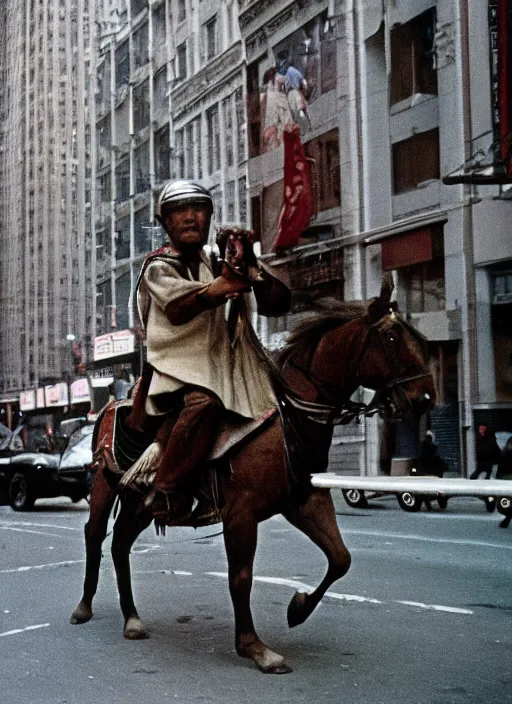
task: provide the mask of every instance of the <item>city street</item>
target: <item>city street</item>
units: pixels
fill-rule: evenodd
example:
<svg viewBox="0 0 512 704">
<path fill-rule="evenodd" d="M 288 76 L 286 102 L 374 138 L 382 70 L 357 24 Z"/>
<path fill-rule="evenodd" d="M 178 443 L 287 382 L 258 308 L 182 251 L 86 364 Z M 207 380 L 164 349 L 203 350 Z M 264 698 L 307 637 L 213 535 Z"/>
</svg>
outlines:
<svg viewBox="0 0 512 704">
<path fill-rule="evenodd" d="M 16 513 L 6 506 L 0 508 L 0 663 L 1 701 L 16 704 L 111 704 L 177 702 L 186 704 L 325 703 L 447 704 L 512 702 L 512 530 L 499 530 L 500 515 L 486 513 L 483 502 L 476 499 L 451 499 L 447 510 L 406 514 L 391 496 L 374 502 L 369 509 L 351 510 L 335 492 L 339 523 L 354 560 L 349 574 L 336 585 L 307 623 L 290 631 L 286 624 L 286 607 L 295 590 L 317 584 L 324 570 L 324 558 L 312 544 L 279 516 L 261 526 L 253 600 L 256 627 L 266 644 L 284 655 L 295 672 L 285 676 L 266 676 L 234 653 L 232 612 L 228 593 L 221 527 L 169 530 L 166 537 L 157 537 L 152 527 L 141 536 L 132 556 L 133 580 L 139 613 L 151 632 L 149 641 L 124 641 L 107 538 L 94 619 L 82 626 L 70 626 L 69 617 L 80 596 L 84 569 L 83 527 L 89 510 L 85 501 L 73 506 L 67 499 L 39 501 L 32 513 Z"/>
</svg>

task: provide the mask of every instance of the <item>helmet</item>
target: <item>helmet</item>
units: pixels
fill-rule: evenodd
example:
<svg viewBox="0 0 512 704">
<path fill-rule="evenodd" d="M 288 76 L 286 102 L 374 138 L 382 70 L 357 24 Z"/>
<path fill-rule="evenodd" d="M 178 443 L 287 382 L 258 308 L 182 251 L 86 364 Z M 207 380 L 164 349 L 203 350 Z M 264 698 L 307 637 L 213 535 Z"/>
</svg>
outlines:
<svg viewBox="0 0 512 704">
<path fill-rule="evenodd" d="M 162 212 L 166 207 L 191 203 L 203 203 L 209 207 L 210 213 L 213 212 L 213 200 L 209 191 L 204 187 L 198 183 L 191 180 L 177 180 L 167 182 L 160 193 L 156 207 L 155 217 L 160 221 L 162 216 Z"/>
</svg>

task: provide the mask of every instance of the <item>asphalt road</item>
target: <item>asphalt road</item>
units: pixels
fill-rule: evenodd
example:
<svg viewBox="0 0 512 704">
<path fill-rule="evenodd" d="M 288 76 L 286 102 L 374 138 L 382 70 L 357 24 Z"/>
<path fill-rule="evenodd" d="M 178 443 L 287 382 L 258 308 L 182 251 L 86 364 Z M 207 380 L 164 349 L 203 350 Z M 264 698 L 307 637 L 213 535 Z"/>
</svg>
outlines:
<svg viewBox="0 0 512 704">
<path fill-rule="evenodd" d="M 251 662 L 238 658 L 233 648 L 233 622 L 226 578 L 226 563 L 220 527 L 171 530 L 165 538 L 157 537 L 151 528 L 140 537 L 132 557 L 134 587 L 139 613 L 152 632 L 149 641 L 124 641 L 107 538 L 99 590 L 94 606 L 95 617 L 87 624 L 72 627 L 67 621 L 81 594 L 84 564 L 82 529 L 89 511 L 85 502 L 74 506 L 65 499 L 38 502 L 33 513 L 15 513 L 8 507 L 0 507 L 0 702 L 11 704 L 115 704 L 179 702 L 185 704 L 251 704 L 284 703 L 416 704 L 512 703 L 512 529 L 498 529 L 499 515 L 486 513 L 483 503 L 476 499 L 451 499 L 446 512 L 407 514 L 399 509 L 394 499 L 386 498 L 363 510 L 349 509 L 340 498 L 336 501 L 340 526 L 353 557 L 352 567 L 304 626 L 289 630 L 286 624 L 286 607 L 298 584 L 316 585 L 324 571 L 324 556 L 279 516 L 261 526 L 253 604 L 257 630 L 270 647 L 284 655 L 295 672 L 284 676 L 262 675 Z"/>
</svg>

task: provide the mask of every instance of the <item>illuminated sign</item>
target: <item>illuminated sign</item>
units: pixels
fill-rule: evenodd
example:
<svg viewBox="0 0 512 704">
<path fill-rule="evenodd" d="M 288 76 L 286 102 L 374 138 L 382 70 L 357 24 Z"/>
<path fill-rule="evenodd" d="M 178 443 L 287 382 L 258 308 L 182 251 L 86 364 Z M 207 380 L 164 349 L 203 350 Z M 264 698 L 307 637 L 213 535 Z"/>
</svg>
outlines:
<svg viewBox="0 0 512 704">
<path fill-rule="evenodd" d="M 89 383 L 87 378 L 80 378 L 72 382 L 70 386 L 70 395 L 72 404 L 88 402 L 90 401 Z"/>
<path fill-rule="evenodd" d="M 21 411 L 28 411 L 35 410 L 36 406 L 36 394 L 35 390 L 28 390 L 20 393 L 20 398 L 19 402 Z"/>
<path fill-rule="evenodd" d="M 95 338 L 94 343 L 94 361 L 100 361 L 133 353 L 135 348 L 135 338 L 133 333 L 129 330 L 123 330 L 106 334 Z"/>
<path fill-rule="evenodd" d="M 44 387 L 45 401 L 45 405 L 48 407 L 56 407 L 67 406 L 69 402 L 68 387 L 65 381 L 54 385 Z"/>
</svg>

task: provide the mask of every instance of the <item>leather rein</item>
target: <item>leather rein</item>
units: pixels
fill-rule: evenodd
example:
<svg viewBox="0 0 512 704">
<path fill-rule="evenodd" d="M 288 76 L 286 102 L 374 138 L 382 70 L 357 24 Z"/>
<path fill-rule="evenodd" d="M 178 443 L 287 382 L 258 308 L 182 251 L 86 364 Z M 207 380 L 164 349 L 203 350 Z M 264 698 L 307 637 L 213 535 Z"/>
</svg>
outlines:
<svg viewBox="0 0 512 704">
<path fill-rule="evenodd" d="M 402 386 L 408 383 L 429 376 L 429 372 L 400 376 L 401 365 L 396 354 L 396 350 L 391 340 L 387 340 L 381 329 L 382 317 L 378 321 L 369 324 L 367 333 L 359 354 L 359 365 L 355 376 L 358 377 L 362 361 L 370 344 L 371 331 L 376 332 L 382 344 L 388 361 L 393 371 L 393 376 L 381 389 L 377 390 L 371 402 L 367 404 L 348 399 L 340 404 L 335 401 L 330 393 L 311 371 L 311 366 L 319 341 L 312 348 L 305 369 L 287 357 L 282 366 L 288 365 L 300 372 L 323 398 L 327 399 L 328 403 L 322 403 L 307 401 L 299 398 L 293 393 L 286 391 L 285 396 L 286 402 L 290 403 L 297 410 L 306 414 L 309 419 L 320 424 L 329 424 L 333 425 L 346 424 L 359 417 L 367 417 L 383 413 L 389 405 L 390 397 L 395 392 L 399 397 L 406 398 Z M 388 315 L 392 320 L 397 320 L 403 328 L 409 330 L 422 346 L 422 353 L 425 361 L 427 357 L 426 339 L 399 316 L 394 307 L 390 307 Z"/>
</svg>

